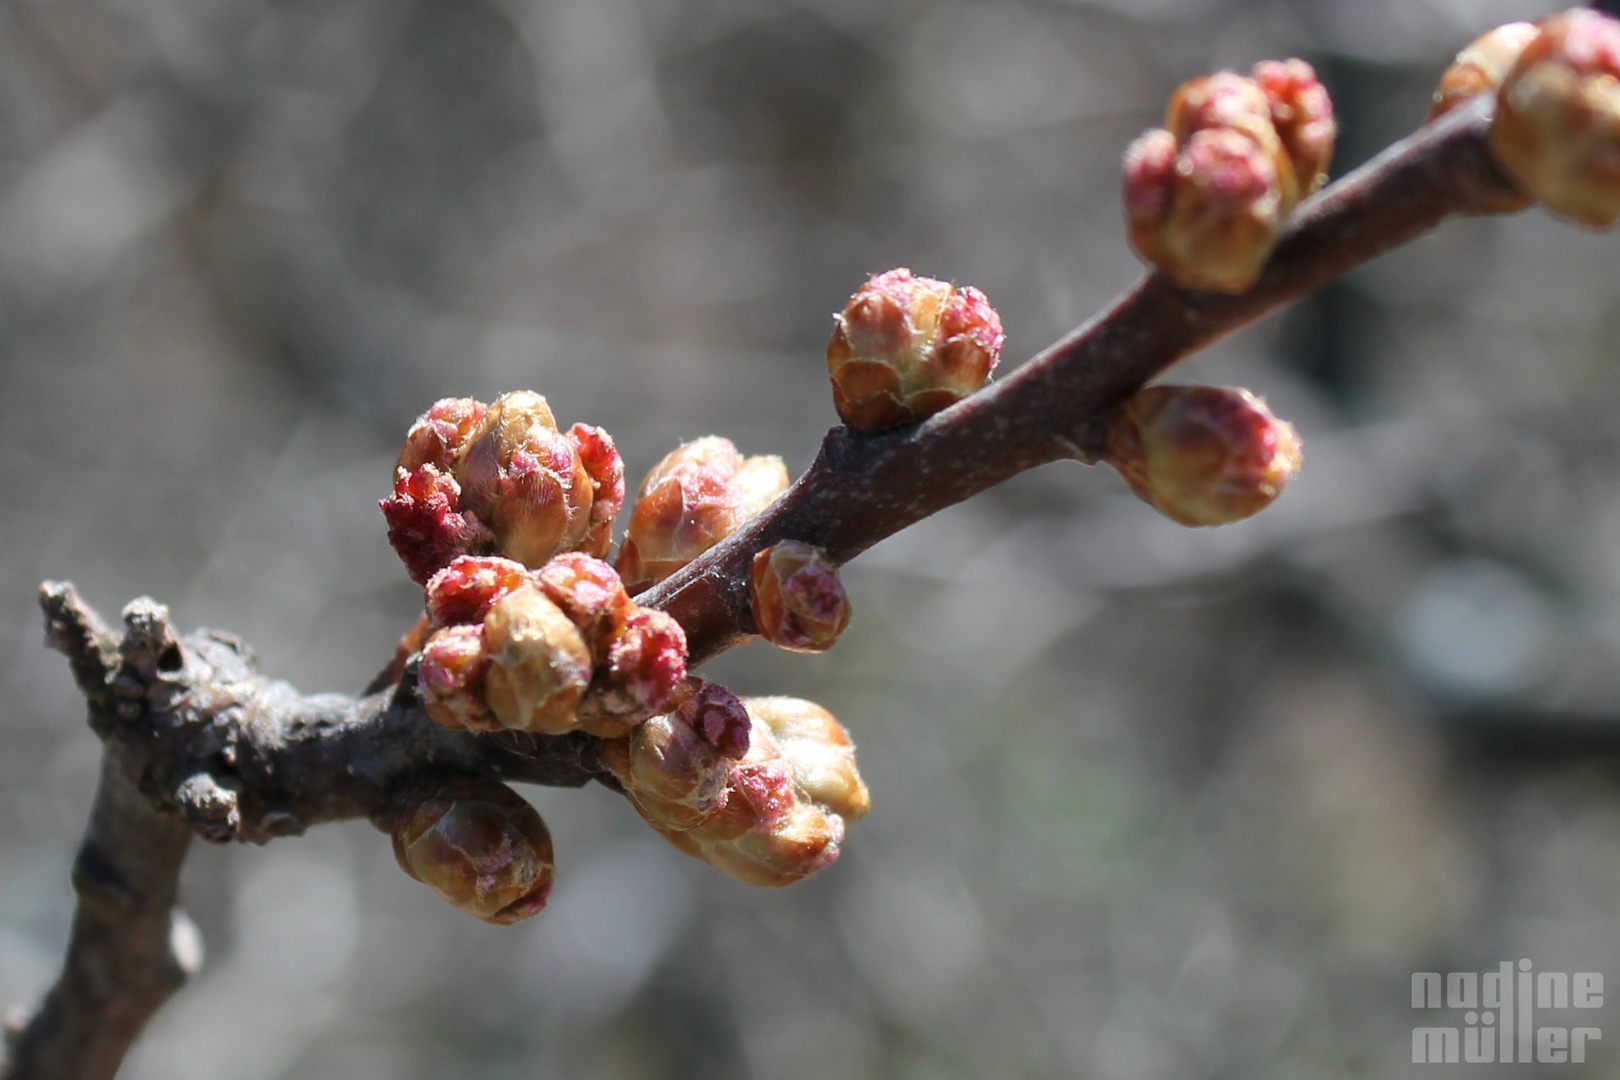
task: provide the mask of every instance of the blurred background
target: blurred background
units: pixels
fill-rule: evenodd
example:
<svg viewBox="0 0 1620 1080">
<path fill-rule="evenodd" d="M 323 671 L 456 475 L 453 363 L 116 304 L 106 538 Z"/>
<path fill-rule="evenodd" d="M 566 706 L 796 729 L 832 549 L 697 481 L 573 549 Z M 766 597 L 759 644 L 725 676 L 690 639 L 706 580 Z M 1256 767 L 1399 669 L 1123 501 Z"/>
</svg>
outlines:
<svg viewBox="0 0 1620 1080">
<path fill-rule="evenodd" d="M 854 732 L 876 804 L 833 869 L 785 891 L 754 890 L 673 851 L 608 790 L 529 791 L 558 840 L 558 885 L 549 911 L 511 929 L 474 922 L 398 872 L 385 838 L 359 822 L 260 849 L 197 849 L 186 871 L 187 904 L 208 943 L 205 969 L 161 1015 L 124 1072 L 131 1079 L 430 1078 L 1408 1078 L 1412 971 L 1486 971 L 1505 959 L 1620 976 L 1620 245 L 1535 212 L 1452 224 L 1182 367 L 1178 378 L 1251 386 L 1301 429 L 1305 472 L 1272 510 L 1239 527 L 1183 531 L 1135 501 L 1113 473 L 1072 464 L 1043 468 L 884 543 L 846 570 L 858 615 L 838 649 L 817 659 L 743 648 L 709 672 L 744 693 L 795 693 L 827 704 Z M 8 497 L 0 528 L 0 1003 L 27 1003 L 54 978 L 72 912 L 67 870 L 92 794 L 98 751 L 63 659 L 42 648 L 36 582 L 68 576 L 108 615 L 141 593 L 169 603 L 179 625 L 228 627 L 256 645 L 265 670 L 310 690 L 357 690 L 378 669 L 421 601 L 387 546 L 377 505 L 406 425 L 436 397 L 532 388 L 549 396 L 560 419 L 607 425 L 637 479 L 676 442 L 715 432 L 804 469 L 833 416 L 822 357 L 832 313 L 868 274 L 899 265 L 983 288 L 1001 309 L 1015 365 L 1134 283 L 1116 195 L 1119 154 L 1186 76 L 1296 54 L 1317 64 L 1340 110 L 1340 173 L 1417 125 L 1446 60 L 1479 31 L 1550 7 L 1516 0 L 803 0 L 5 0 L 0 5 L 0 459 Z M 1559 1075 L 1615 1076 L 1620 1010 L 1604 1009 L 1592 1062 Z"/>
</svg>

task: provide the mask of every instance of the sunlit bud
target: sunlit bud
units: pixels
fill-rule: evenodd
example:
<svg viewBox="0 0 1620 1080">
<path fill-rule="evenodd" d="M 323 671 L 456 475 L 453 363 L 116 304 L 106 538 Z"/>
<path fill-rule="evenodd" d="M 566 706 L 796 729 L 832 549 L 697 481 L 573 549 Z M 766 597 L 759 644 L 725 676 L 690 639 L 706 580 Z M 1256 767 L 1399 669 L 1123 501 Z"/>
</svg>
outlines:
<svg viewBox="0 0 1620 1080">
<path fill-rule="evenodd" d="M 709 436 L 679 446 L 654 467 L 641 484 L 617 566 L 627 588 L 635 594 L 664 579 L 713 546 L 768 505 L 788 487 L 788 473 L 780 457 L 771 456 L 742 457 L 728 438 Z"/>
<path fill-rule="evenodd" d="M 508 393 L 490 405 L 455 466 L 462 487 L 462 507 L 487 523 L 494 533 L 497 552 L 531 567 L 539 567 L 557 553 L 582 547 L 590 533 L 593 483 L 572 440 L 559 432 L 545 398 L 529 391 Z"/>
<path fill-rule="evenodd" d="M 835 317 L 835 328 L 827 353 L 835 407 L 846 424 L 864 430 L 877 430 L 921 420 L 951 405 L 983 386 L 996 366 L 1004 339 L 1000 318 L 981 291 L 915 275 L 901 267 L 873 277 L 852 296 L 842 313 Z"/>
<path fill-rule="evenodd" d="M 551 890 L 554 870 L 553 843 L 541 816 L 515 792 L 501 784 L 488 784 L 469 789 L 448 789 L 416 803 L 396 818 L 391 831 L 396 858 L 407 874 L 427 884 L 452 905 L 487 922 L 507 925 L 542 911 Z"/>
<path fill-rule="evenodd" d="M 485 681 L 489 665 L 483 642 L 482 625 L 460 625 L 438 630 L 428 640 L 423 648 L 418 670 L 418 688 L 428 715 L 437 723 L 451 729 L 492 730 L 500 726 L 486 704 Z"/>
<path fill-rule="evenodd" d="M 1226 524 L 1249 516 L 1266 507 L 1298 472 L 1302 461 L 1302 445 L 1292 426 L 1274 416 L 1261 398 L 1241 388 L 1198 386 L 1153 386 L 1140 391 L 1110 414 L 1103 458 L 1118 470 L 1138 496 L 1175 521 L 1190 526 Z"/>
<path fill-rule="evenodd" d="M 1496 27 L 1473 41 L 1459 53 L 1443 74 L 1434 95 L 1434 103 L 1428 118 L 1432 121 L 1482 92 L 1495 91 L 1501 86 L 1526 46 L 1540 32 L 1536 26 L 1527 22 L 1515 22 Z"/>
<path fill-rule="evenodd" d="M 580 552 L 568 552 L 557 556 L 533 573 L 534 580 L 547 597 L 559 606 L 575 625 L 598 658 L 606 651 L 615 629 L 634 607 L 615 569 L 602 560 Z"/>
<path fill-rule="evenodd" d="M 731 765 L 748 753 L 750 720 L 739 699 L 723 686 L 690 678 L 682 689 L 680 706 L 670 713 L 656 716 L 634 729 L 621 754 L 607 753 L 607 762 L 643 814 L 657 826 L 679 830 L 693 827 L 723 807 Z"/>
<path fill-rule="evenodd" d="M 628 734 L 630 730 L 666 708 L 686 678 L 687 643 L 683 629 L 673 617 L 656 609 L 633 607 L 617 623 L 606 641 L 605 651 L 597 653 L 596 673 L 578 712 L 578 725 L 590 734 L 611 738 Z"/>
<path fill-rule="evenodd" d="M 626 494 L 624 465 L 612 439 L 604 429 L 576 422 L 567 435 L 591 483 L 592 497 L 587 533 L 579 546 L 580 550 L 599 558 L 606 556 L 612 544 L 612 527 Z"/>
<path fill-rule="evenodd" d="M 831 646 L 847 625 L 852 611 L 836 566 L 820 549 L 800 541 L 785 540 L 756 554 L 752 562 L 750 598 L 754 618 L 760 634 L 774 645 L 800 652 L 822 652 Z"/>
<path fill-rule="evenodd" d="M 481 623 L 495 602 L 530 581 L 530 573 L 520 562 L 494 556 L 463 556 L 457 558 L 428 581 L 425 591 L 428 613 L 434 627 Z"/>
<path fill-rule="evenodd" d="M 411 471 L 397 470 L 393 495 L 379 502 L 388 526 L 389 541 L 403 561 L 412 580 L 423 585 L 438 571 L 457 557 L 488 546 L 492 541 L 492 534 L 477 518 L 462 511 L 460 502 L 461 488 L 454 478 L 428 462 Z"/>
<path fill-rule="evenodd" d="M 484 403 L 472 398 L 445 398 L 437 402 L 416 420 L 409 430 L 396 466 L 411 473 L 424 464 L 433 464 L 439 471 L 448 473 L 472 433 L 482 421 L 486 410 Z"/>
<path fill-rule="evenodd" d="M 1333 155 L 1337 131 L 1336 121 L 1330 97 L 1311 65 L 1300 59 L 1262 61 L 1253 68 L 1253 79 L 1267 97 L 1274 127 L 1290 160 L 1298 188 L 1295 198 L 1302 198 L 1316 190 L 1327 179 L 1327 170 Z"/>
<path fill-rule="evenodd" d="M 805 878 L 837 860 L 844 834 L 844 823 L 841 817 L 806 800 L 796 802 L 773 827 L 755 829 L 729 840 L 706 840 L 700 835 L 692 836 L 701 858 L 746 883 L 764 886 L 784 886 Z"/>
<path fill-rule="evenodd" d="M 545 734 L 561 734 L 575 728 L 575 712 L 590 681 L 593 663 L 588 647 L 567 615 L 534 585 L 526 585 L 496 601 L 484 621 L 484 644 L 490 664 L 485 680 L 486 701 L 502 726 Z"/>
<path fill-rule="evenodd" d="M 1300 198 L 1323 182 L 1337 132 L 1331 102 L 1310 65 L 1298 60 L 1262 62 L 1251 79 L 1228 71 L 1196 78 L 1181 85 L 1167 105 L 1165 128 L 1148 131 L 1129 147 L 1124 162 L 1124 202 L 1130 238 L 1138 253 L 1182 287 L 1237 293 L 1253 285 L 1275 245 L 1277 232 Z"/>
<path fill-rule="evenodd" d="M 767 728 L 788 765 L 797 787 L 813 801 L 849 820 L 859 819 L 870 807 L 870 794 L 856 766 L 855 748 L 847 732 L 827 710 L 812 702 L 790 697 L 744 698 L 744 706 L 755 721 Z"/>
<path fill-rule="evenodd" d="M 751 830 L 775 827 L 791 812 L 800 798 L 791 767 L 767 725 L 752 715 L 747 752 L 732 764 L 726 778 L 725 798 L 717 811 L 694 827 L 692 836 L 700 843 L 731 840 Z"/>
<path fill-rule="evenodd" d="M 1587 226 L 1607 228 L 1620 219 L 1620 20 L 1588 8 L 1577 8 L 1541 20 L 1539 33 L 1524 48 L 1502 86 L 1490 139 L 1492 151 L 1510 177 L 1552 211 Z"/>
</svg>

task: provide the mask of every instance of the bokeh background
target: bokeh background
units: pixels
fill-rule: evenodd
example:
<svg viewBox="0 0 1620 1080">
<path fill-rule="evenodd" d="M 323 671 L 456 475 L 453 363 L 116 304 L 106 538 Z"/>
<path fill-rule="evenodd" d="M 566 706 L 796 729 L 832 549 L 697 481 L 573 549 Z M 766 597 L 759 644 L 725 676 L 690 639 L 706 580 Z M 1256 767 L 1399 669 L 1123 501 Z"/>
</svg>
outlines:
<svg viewBox="0 0 1620 1080">
<path fill-rule="evenodd" d="M 858 615 L 837 649 L 817 659 L 746 647 L 712 667 L 740 692 L 812 696 L 854 730 L 876 802 L 833 869 L 787 891 L 753 890 L 674 852 L 607 790 L 531 791 L 558 839 L 559 881 L 550 910 L 514 929 L 477 924 L 398 872 L 385 839 L 360 822 L 259 849 L 197 850 L 186 871 L 187 904 L 208 942 L 205 969 L 160 1017 L 125 1071 L 136 1080 L 676 1078 L 1377 1078 L 1427 1075 L 1410 1061 L 1410 972 L 1485 970 L 1522 955 L 1542 970 L 1602 970 L 1620 991 L 1620 243 L 1531 213 L 1453 224 L 1185 365 L 1180 377 L 1254 387 L 1306 437 L 1305 473 L 1274 508 L 1246 525 L 1193 533 L 1159 519 L 1106 470 L 1048 466 L 885 542 L 846 570 Z M 54 977 L 71 915 L 67 870 L 93 787 L 98 752 L 62 659 L 44 650 L 32 591 L 42 577 L 71 577 L 107 614 L 141 593 L 169 603 L 179 624 L 229 627 L 256 645 L 266 670 L 312 691 L 362 687 L 420 603 L 387 545 L 377 507 L 404 427 L 436 397 L 530 388 L 617 436 L 635 480 L 677 441 L 716 432 L 803 469 L 833 417 L 821 358 L 832 313 L 867 274 L 898 265 L 982 287 L 1001 308 L 1015 365 L 1135 281 L 1115 195 L 1119 154 L 1186 76 L 1288 54 L 1316 62 L 1340 109 L 1342 173 L 1416 125 L 1448 56 L 1489 25 L 1550 10 L 1526 0 L 158 0 L 3 0 L 0 25 L 0 1002 L 28 1002 Z M 1620 1010 L 1607 1008 L 1592 1063 L 1559 1076 L 1613 1076 L 1620 1057 Z"/>
</svg>

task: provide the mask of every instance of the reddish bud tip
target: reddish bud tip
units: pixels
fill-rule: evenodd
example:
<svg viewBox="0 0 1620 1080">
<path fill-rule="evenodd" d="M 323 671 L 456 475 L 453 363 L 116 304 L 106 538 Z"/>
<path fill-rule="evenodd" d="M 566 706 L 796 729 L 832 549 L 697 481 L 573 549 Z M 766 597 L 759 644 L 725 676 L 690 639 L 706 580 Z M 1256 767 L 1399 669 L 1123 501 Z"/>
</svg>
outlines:
<svg viewBox="0 0 1620 1080">
<path fill-rule="evenodd" d="M 1260 398 L 1240 388 L 1197 386 L 1156 386 L 1143 389 L 1110 415 L 1104 459 L 1119 471 L 1139 497 L 1172 519 L 1187 526 L 1218 525 L 1248 517 L 1268 505 L 1301 468 L 1302 446 L 1292 425 L 1275 417 Z"/>
<path fill-rule="evenodd" d="M 484 647 L 482 626 L 464 625 L 442 629 L 433 634 L 424 645 L 418 671 L 418 688 L 428 715 L 438 724 L 451 729 L 483 731 L 500 727 L 485 701 L 485 681 L 489 665 Z"/>
<path fill-rule="evenodd" d="M 597 672 L 578 715 L 581 727 L 589 733 L 605 737 L 619 737 L 666 708 L 687 677 L 687 641 L 680 624 L 668 614 L 654 609 L 635 607 L 627 613 L 607 639 L 605 655 L 599 656 Z"/>
<path fill-rule="evenodd" d="M 591 483 L 592 498 L 587 532 L 580 549 L 598 558 L 605 557 L 612 543 L 612 526 L 626 495 L 624 465 L 612 439 L 604 429 L 576 422 L 567 435 Z"/>
<path fill-rule="evenodd" d="M 511 789 L 499 784 L 486 784 L 471 788 L 450 788 L 415 803 L 396 817 L 391 832 L 397 862 L 412 877 L 429 885 L 450 904 L 490 923 L 507 924 L 535 915 L 544 908 L 553 883 L 554 859 L 551 837 L 540 815 Z"/>
<path fill-rule="evenodd" d="M 616 567 L 631 593 L 642 591 L 680 569 L 769 505 L 789 484 L 785 465 L 778 456 L 742 457 L 728 438 L 709 436 L 682 445 L 667 455 L 643 480 Z"/>
<path fill-rule="evenodd" d="M 434 627 L 441 627 L 482 622 L 495 602 L 530 581 L 529 571 L 519 562 L 495 556 L 461 556 L 439 571 L 427 582 L 425 593 L 428 613 Z"/>
<path fill-rule="evenodd" d="M 487 547 L 493 541 L 490 531 L 473 516 L 461 512 L 460 499 L 461 490 L 455 479 L 429 462 L 408 473 L 402 469 L 397 472 L 393 495 L 379 503 L 388 526 L 389 541 L 403 561 L 412 580 L 423 585 L 437 572 L 459 556 Z"/>
<path fill-rule="evenodd" d="M 485 404 L 472 398 L 445 398 L 437 402 L 416 420 L 409 430 L 396 465 L 411 473 L 424 464 L 432 464 L 442 472 L 449 472 L 472 432 L 482 421 L 486 410 Z"/>
<path fill-rule="evenodd" d="M 844 423 L 863 430 L 877 430 L 922 420 L 982 387 L 994 369 L 1005 337 L 999 316 L 981 291 L 915 275 L 901 267 L 873 277 L 852 296 L 842 313 L 835 317 L 835 328 L 827 353 L 835 406 Z"/>
<path fill-rule="evenodd" d="M 1166 128 L 1149 131 L 1133 143 L 1125 157 L 1123 194 L 1130 239 L 1139 254 L 1183 287 L 1233 293 L 1245 291 L 1258 277 L 1275 244 L 1276 233 L 1299 199 L 1323 182 L 1337 132 L 1331 102 L 1310 65 L 1298 60 L 1262 62 L 1251 79 L 1228 71 L 1190 80 L 1177 89 L 1167 108 Z"/>
<path fill-rule="evenodd" d="M 752 563 L 750 599 L 754 618 L 760 634 L 773 644 L 789 650 L 814 653 L 828 650 L 848 624 L 852 609 L 838 574 L 838 567 L 819 549 L 803 542 L 787 540 L 757 553 Z"/>
<path fill-rule="evenodd" d="M 1577 8 L 1542 20 L 1539 32 L 1523 49 L 1501 87 L 1489 145 L 1498 160 L 1520 186 L 1555 213 L 1595 228 L 1608 228 L 1620 219 L 1620 20 L 1589 8 Z"/>
<path fill-rule="evenodd" d="M 606 562 L 580 552 L 569 552 L 555 557 L 532 575 L 538 586 L 573 622 L 599 659 L 607 650 L 611 636 L 634 607 L 617 572 Z"/>
</svg>

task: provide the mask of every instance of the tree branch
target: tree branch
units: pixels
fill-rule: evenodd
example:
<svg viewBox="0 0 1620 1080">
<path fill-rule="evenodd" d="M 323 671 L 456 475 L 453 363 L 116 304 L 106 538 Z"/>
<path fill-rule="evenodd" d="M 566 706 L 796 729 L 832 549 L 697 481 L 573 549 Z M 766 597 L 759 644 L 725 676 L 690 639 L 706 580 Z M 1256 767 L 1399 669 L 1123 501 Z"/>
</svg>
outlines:
<svg viewBox="0 0 1620 1080">
<path fill-rule="evenodd" d="M 109 1079 L 143 1023 L 183 979 L 186 964 L 173 945 L 175 883 L 191 832 L 217 842 L 290 836 L 319 823 L 363 816 L 381 823 L 402 796 L 422 786 L 469 777 L 579 787 L 594 778 L 615 787 L 597 761 L 597 741 L 586 736 L 483 735 L 445 730 L 425 716 L 410 667 L 394 685 L 367 697 L 307 696 L 255 672 L 250 651 L 232 636 L 206 630 L 176 639 L 163 608 L 147 599 L 128 605 L 122 637 L 107 629 L 69 586 L 48 584 L 41 591 L 49 644 L 66 654 L 89 704 L 89 723 L 106 744 L 102 784 L 75 875 L 79 906 L 63 975 L 31 1022 L 14 1036 L 9 1080 Z M 1303 205 L 1257 286 L 1239 297 L 1183 290 L 1152 274 L 1103 313 L 998 383 L 912 429 L 868 437 L 840 427 L 829 433 L 813 466 L 766 513 L 638 600 L 674 614 L 687 632 L 693 667 L 752 636 L 746 575 L 754 553 L 786 537 L 809 541 L 843 562 L 912 523 L 1039 464 L 1060 459 L 1093 460 L 1106 411 L 1171 364 L 1457 214 L 1479 211 L 1510 188 L 1484 149 L 1491 102 L 1487 95 L 1415 134 Z"/>
<path fill-rule="evenodd" d="M 1420 130 L 1301 205 L 1257 285 L 1236 297 L 1184 289 L 1153 273 L 1099 316 L 1036 356 L 1013 374 L 913 428 L 867 436 L 842 427 L 831 430 L 811 468 L 768 510 L 676 574 L 636 598 L 640 603 L 669 611 L 685 629 L 694 666 L 754 635 L 748 595 L 748 570 L 754 553 L 786 538 L 813 543 L 843 563 L 893 533 L 1030 468 L 1059 459 L 1094 460 L 1107 411 L 1172 364 L 1324 285 L 1374 257 L 1423 234 L 1451 215 L 1479 212 L 1513 188 L 1491 157 L 1485 143 L 1494 97 L 1484 95 Z"/>
</svg>

